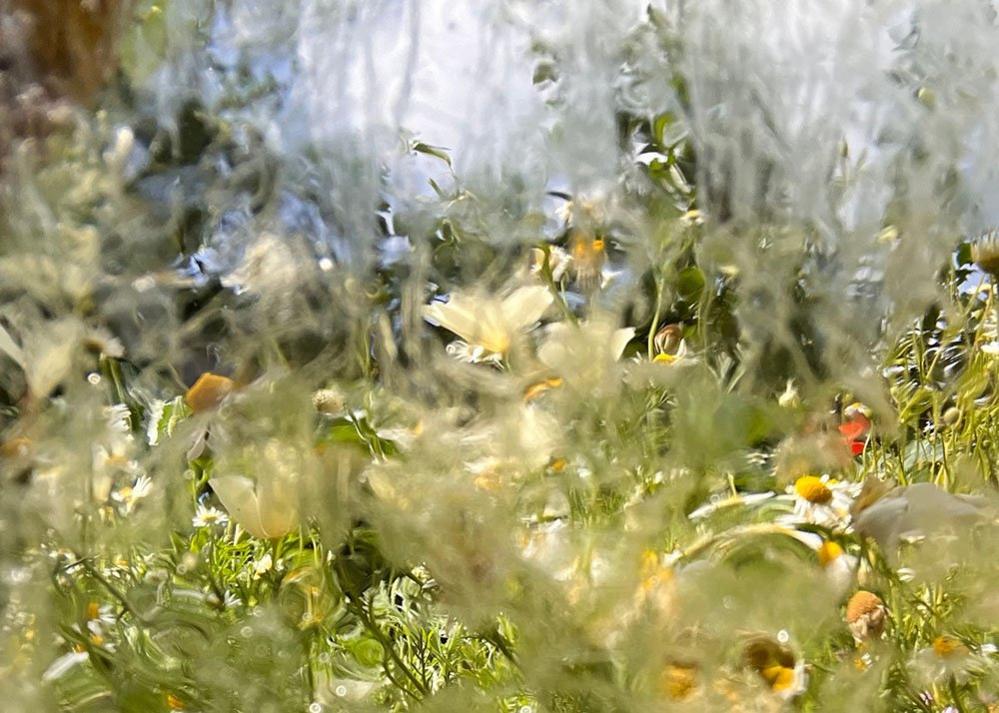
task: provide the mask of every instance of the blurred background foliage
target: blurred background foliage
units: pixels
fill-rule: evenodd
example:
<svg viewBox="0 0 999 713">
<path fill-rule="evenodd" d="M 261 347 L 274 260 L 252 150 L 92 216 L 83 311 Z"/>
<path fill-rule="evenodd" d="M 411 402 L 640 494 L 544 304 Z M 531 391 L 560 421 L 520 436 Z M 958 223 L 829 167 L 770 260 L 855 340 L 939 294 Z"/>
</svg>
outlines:
<svg viewBox="0 0 999 713">
<path fill-rule="evenodd" d="M 735 2 L 437 3 L 0 0 L 0 688 L 12 711 L 322 711 L 991 710 L 998 704 L 996 521 L 997 418 L 996 219 L 994 14 L 986 3 L 900 2 Z"/>
</svg>

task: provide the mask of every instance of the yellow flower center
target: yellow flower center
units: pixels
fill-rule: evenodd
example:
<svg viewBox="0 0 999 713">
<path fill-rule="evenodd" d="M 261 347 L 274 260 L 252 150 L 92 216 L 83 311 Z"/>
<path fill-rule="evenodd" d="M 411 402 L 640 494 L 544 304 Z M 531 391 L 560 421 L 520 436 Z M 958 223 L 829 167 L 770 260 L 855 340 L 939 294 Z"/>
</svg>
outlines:
<svg viewBox="0 0 999 713">
<path fill-rule="evenodd" d="M 933 640 L 932 647 L 934 652 L 938 657 L 947 658 L 964 653 L 967 649 L 959 640 L 952 636 L 946 635 L 942 635 Z"/>
<path fill-rule="evenodd" d="M 662 673 L 660 684 L 662 691 L 672 700 L 683 700 L 689 697 L 695 690 L 697 683 L 696 671 L 695 667 L 676 664 L 669 664 Z"/>
<path fill-rule="evenodd" d="M 795 484 L 795 491 L 799 497 L 813 504 L 826 504 L 832 500 L 832 492 L 820 478 L 815 476 L 807 475 L 799 478 Z"/>
<path fill-rule="evenodd" d="M 827 567 L 838 558 L 844 554 L 842 547 L 835 542 L 831 541 L 824 541 L 817 551 L 817 555 L 819 562 L 822 567 Z"/>
<path fill-rule="evenodd" d="M 581 236 L 579 239 L 575 240 L 571 248 L 572 256 L 578 260 L 585 260 L 597 258 L 604 250 L 605 245 L 603 239 L 597 238 L 591 240 Z"/>
<path fill-rule="evenodd" d="M 99 604 L 96 602 L 89 602 L 87 606 L 86 613 L 86 618 L 89 620 L 94 620 L 98 618 L 99 614 Z"/>
<path fill-rule="evenodd" d="M 573 261 L 577 277 L 582 280 L 588 280 L 598 277 L 606 259 L 605 244 L 601 238 L 593 238 L 581 231 L 576 231 L 570 246 L 570 251 Z"/>
<path fill-rule="evenodd" d="M 665 353 L 660 353 L 653 358 L 653 362 L 658 363 L 671 364 L 675 362 L 679 359 L 679 356 L 677 355 Z"/>
<path fill-rule="evenodd" d="M 789 689 L 793 687 L 795 676 L 794 669 L 780 665 L 773 665 L 762 670 L 761 674 L 774 692 L 781 692 Z"/>
<path fill-rule="evenodd" d="M 489 353 L 500 354 L 506 354 L 510 348 L 513 340 L 513 336 L 504 320 L 498 317 L 491 319 L 487 317 L 480 322 L 479 327 L 473 338 L 469 339 L 469 343 L 473 346 L 479 346 Z"/>
<path fill-rule="evenodd" d="M 501 489 L 501 483 L 499 474 L 496 469 L 491 469 L 475 475 L 473 483 L 476 488 L 482 491 L 495 493 Z"/>
<path fill-rule="evenodd" d="M 640 571 L 641 577 L 641 587 L 643 592 L 648 593 L 656 589 L 661 585 L 672 579 L 673 573 L 670 567 L 661 564 L 659 556 L 654 550 L 646 550 L 642 555 Z"/>
</svg>

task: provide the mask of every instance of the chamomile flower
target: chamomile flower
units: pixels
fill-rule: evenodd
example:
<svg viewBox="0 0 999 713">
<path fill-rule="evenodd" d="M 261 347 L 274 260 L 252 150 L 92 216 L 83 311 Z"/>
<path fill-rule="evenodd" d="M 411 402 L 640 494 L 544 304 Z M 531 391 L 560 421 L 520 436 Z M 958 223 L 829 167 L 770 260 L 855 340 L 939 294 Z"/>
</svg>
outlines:
<svg viewBox="0 0 999 713">
<path fill-rule="evenodd" d="M 152 492 L 153 484 L 151 478 L 142 473 L 131 485 L 126 485 L 114 490 L 111 494 L 111 498 L 122 505 L 124 513 L 127 514 L 133 510 L 138 501 L 146 497 Z"/>
<path fill-rule="evenodd" d="M 778 404 L 783 408 L 794 409 L 800 405 L 800 397 L 793 379 L 788 379 L 785 390 L 778 398 Z"/>
<path fill-rule="evenodd" d="M 194 517 L 191 522 L 195 528 L 208 528 L 216 526 L 223 526 L 227 524 L 229 519 L 226 513 L 216 508 L 199 504 Z"/>
<path fill-rule="evenodd" d="M 93 645 L 105 648 L 110 651 L 115 651 L 115 644 L 107 639 L 108 629 L 118 621 L 109 605 L 99 605 L 95 602 L 91 602 L 87 608 L 86 628 L 90 640 Z"/>
<path fill-rule="evenodd" d="M 640 582 L 637 594 L 637 603 L 641 605 L 648 605 L 654 610 L 665 613 L 671 609 L 675 595 L 676 584 L 674 567 L 677 556 L 663 558 L 659 553 L 652 550 L 648 550 L 642 553 L 639 572 Z"/>
<path fill-rule="evenodd" d="M 88 330 L 82 339 L 82 345 L 90 351 L 99 355 L 116 359 L 120 359 L 124 357 L 125 351 L 123 344 L 108 330 L 102 327 L 95 327 Z"/>
<path fill-rule="evenodd" d="M 256 580 L 261 578 L 265 574 L 273 569 L 274 565 L 272 555 L 268 553 L 256 560 L 253 564 L 253 579 Z"/>
<path fill-rule="evenodd" d="M 984 663 L 983 659 L 961 640 L 951 635 L 943 634 L 935 638 L 928 647 L 923 648 L 916 653 L 913 660 L 913 670 L 918 680 L 928 686 L 952 678 L 959 683 L 964 682 L 973 671 Z"/>
<path fill-rule="evenodd" d="M 857 488 L 855 484 L 832 479 L 828 476 L 804 475 L 796 480 L 793 485 L 787 487 L 786 496 L 793 500 L 793 514 L 787 520 L 792 522 L 813 524 L 833 528 L 844 528 L 849 519 L 850 507 L 856 494 Z"/>
<path fill-rule="evenodd" d="M 331 388 L 317 390 L 312 396 L 312 403 L 317 412 L 326 415 L 338 415 L 343 413 L 346 408 L 346 400 L 344 395 L 339 389 Z"/>
<path fill-rule="evenodd" d="M 820 565 L 829 581 L 837 592 L 845 593 L 853 581 L 858 565 L 859 560 L 856 556 L 849 554 L 837 543 L 831 540 L 825 540 L 815 552 Z"/>
<path fill-rule="evenodd" d="M 131 430 L 131 413 L 129 407 L 124 404 L 114 404 L 104 408 L 104 416 L 107 422 L 108 427 L 111 432 L 117 434 L 129 434 Z"/>
<path fill-rule="evenodd" d="M 573 229 L 568 252 L 571 256 L 573 272 L 577 282 L 583 289 L 591 289 L 602 284 L 602 273 L 607 259 L 605 241 L 599 237 L 595 237 L 587 231 Z"/>
<path fill-rule="evenodd" d="M 117 619 L 112 608 L 109 604 L 103 604 L 93 601 L 88 603 L 86 610 L 86 618 L 89 626 L 91 622 L 95 622 L 101 625 L 107 626 L 116 623 Z"/>
</svg>

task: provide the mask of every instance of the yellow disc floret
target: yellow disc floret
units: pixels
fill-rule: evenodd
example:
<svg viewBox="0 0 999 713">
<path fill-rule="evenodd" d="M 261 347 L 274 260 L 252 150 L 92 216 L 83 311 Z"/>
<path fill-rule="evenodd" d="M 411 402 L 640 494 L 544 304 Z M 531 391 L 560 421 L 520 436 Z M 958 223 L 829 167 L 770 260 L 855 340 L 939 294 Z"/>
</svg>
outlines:
<svg viewBox="0 0 999 713">
<path fill-rule="evenodd" d="M 795 673 L 794 669 L 786 666 L 778 665 L 774 665 L 766 668 L 761 671 L 762 676 L 770 686 L 771 690 L 775 692 L 779 692 L 789 690 L 794 685 L 795 679 Z"/>
<path fill-rule="evenodd" d="M 955 637 L 948 635 L 937 636 L 932 643 L 932 647 L 935 654 L 941 658 L 948 658 L 958 656 L 966 652 L 967 648 Z"/>
<path fill-rule="evenodd" d="M 833 493 L 826 484 L 818 477 L 810 475 L 806 475 L 799 478 L 795 483 L 795 491 L 798 496 L 807 501 L 814 504 L 826 504 L 831 501 Z"/>
<path fill-rule="evenodd" d="M 693 666 L 671 663 L 663 670 L 660 680 L 660 688 L 667 697 L 673 700 L 685 700 L 693 694 L 697 685 L 697 671 Z"/>
<path fill-rule="evenodd" d="M 817 557 L 822 567 L 827 567 L 844 554 L 842 547 L 834 541 L 824 541 L 817 551 Z"/>
</svg>

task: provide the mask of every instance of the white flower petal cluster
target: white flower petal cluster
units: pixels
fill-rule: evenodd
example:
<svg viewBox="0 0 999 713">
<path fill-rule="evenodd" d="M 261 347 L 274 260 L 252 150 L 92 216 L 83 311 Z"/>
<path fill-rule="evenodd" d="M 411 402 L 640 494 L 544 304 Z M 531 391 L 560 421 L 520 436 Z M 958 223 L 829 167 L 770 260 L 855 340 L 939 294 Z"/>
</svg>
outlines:
<svg viewBox="0 0 999 713">
<path fill-rule="evenodd" d="M 451 351 L 456 356 L 470 362 L 499 361 L 509 352 L 519 335 L 537 322 L 552 303 L 553 296 L 546 286 L 528 286 L 516 289 L 504 298 L 458 292 L 453 292 L 447 302 L 434 302 L 424 308 L 424 319 L 455 334 L 462 339 Z"/>
</svg>

